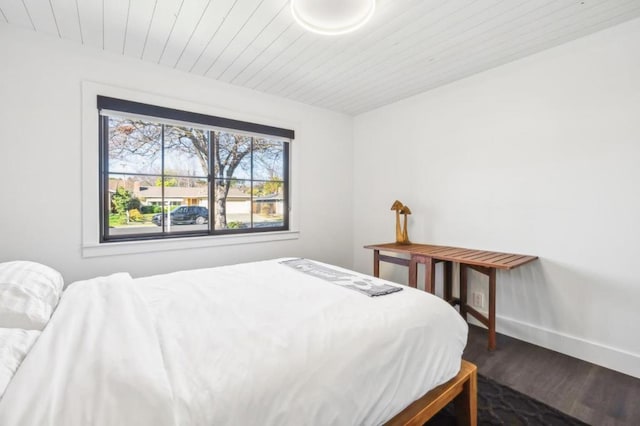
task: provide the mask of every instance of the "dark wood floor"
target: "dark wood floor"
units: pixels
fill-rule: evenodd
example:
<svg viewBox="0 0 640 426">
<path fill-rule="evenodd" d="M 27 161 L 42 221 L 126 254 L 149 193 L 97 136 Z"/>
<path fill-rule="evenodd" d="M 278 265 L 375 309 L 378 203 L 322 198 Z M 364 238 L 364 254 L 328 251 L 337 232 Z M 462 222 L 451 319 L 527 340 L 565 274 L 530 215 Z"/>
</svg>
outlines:
<svg viewBox="0 0 640 426">
<path fill-rule="evenodd" d="M 620 373 L 503 335 L 498 335 L 498 348 L 492 352 L 487 351 L 486 329 L 470 325 L 468 344 L 463 357 L 477 365 L 479 373 L 519 391 L 592 425 L 602 426 L 619 425 L 640 425 L 640 379 Z"/>
</svg>

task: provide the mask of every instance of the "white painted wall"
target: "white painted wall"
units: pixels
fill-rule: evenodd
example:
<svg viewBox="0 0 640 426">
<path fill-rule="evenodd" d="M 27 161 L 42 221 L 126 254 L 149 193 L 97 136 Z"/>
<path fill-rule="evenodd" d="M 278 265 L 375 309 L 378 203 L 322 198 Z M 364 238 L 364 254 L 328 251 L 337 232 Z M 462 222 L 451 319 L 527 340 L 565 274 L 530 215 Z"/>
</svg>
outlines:
<svg viewBox="0 0 640 426">
<path fill-rule="evenodd" d="M 414 214 L 410 217 L 409 236 L 413 241 L 537 255 L 541 260 L 511 272 L 498 274 L 498 331 L 640 377 L 640 189 L 640 20 L 636 20 L 357 117 L 354 132 L 354 263 L 357 270 L 371 272 L 372 255 L 362 245 L 394 240 L 394 213 L 388 210 L 396 198 L 409 205 Z M 382 275 L 406 280 L 406 271 L 386 263 Z M 474 273 L 472 289 L 485 289 L 484 281 Z"/>
<path fill-rule="evenodd" d="M 346 266 L 352 266 L 351 200 L 352 190 L 352 119 L 347 116 L 197 77 L 165 68 L 96 51 L 0 24 L 0 200 L 0 261 L 26 259 L 43 262 L 61 271 L 67 281 L 120 271 L 128 271 L 137 276 L 188 268 L 203 267 L 283 256 L 303 256 Z M 82 146 L 96 141 L 82 138 L 82 81 L 91 81 L 200 105 L 218 111 L 227 111 L 230 118 L 258 118 L 265 124 L 291 123 L 297 135 L 292 147 L 294 159 L 291 165 L 293 174 L 295 218 L 301 236 L 297 240 L 89 258 L 82 258 L 81 212 Z"/>
</svg>

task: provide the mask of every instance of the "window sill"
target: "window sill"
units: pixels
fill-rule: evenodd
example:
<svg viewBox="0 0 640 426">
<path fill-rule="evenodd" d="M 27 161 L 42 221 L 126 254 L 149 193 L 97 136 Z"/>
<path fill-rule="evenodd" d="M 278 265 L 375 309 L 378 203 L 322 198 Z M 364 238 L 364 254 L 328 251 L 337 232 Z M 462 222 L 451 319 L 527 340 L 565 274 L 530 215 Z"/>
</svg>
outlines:
<svg viewBox="0 0 640 426">
<path fill-rule="evenodd" d="M 97 244 L 84 244 L 82 250 L 82 256 L 86 258 L 162 251 L 191 249 L 209 247 L 217 247 L 234 245 L 259 243 L 299 239 L 299 231 L 281 231 L 276 232 L 234 235 L 227 235 L 196 237 L 156 240 L 116 242 Z"/>
</svg>

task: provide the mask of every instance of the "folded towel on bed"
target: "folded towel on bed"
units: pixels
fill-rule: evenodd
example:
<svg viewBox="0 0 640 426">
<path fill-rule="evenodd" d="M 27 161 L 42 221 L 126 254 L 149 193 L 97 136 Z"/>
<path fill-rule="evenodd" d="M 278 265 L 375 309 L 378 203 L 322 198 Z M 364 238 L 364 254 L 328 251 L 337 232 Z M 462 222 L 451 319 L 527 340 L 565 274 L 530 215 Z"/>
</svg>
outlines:
<svg viewBox="0 0 640 426">
<path fill-rule="evenodd" d="M 389 285 L 383 281 L 376 278 L 351 274 L 338 269 L 316 263 L 307 259 L 299 258 L 279 262 L 282 264 L 304 273 L 364 294 L 371 297 L 387 295 L 396 292 L 401 291 L 403 287 Z"/>
</svg>

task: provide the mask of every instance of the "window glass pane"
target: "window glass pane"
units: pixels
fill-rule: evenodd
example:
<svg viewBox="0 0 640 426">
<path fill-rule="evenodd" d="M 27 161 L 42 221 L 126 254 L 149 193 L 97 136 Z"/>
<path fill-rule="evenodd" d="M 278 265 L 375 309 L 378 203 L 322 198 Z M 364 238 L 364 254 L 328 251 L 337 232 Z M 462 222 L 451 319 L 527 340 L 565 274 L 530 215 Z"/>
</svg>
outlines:
<svg viewBox="0 0 640 426">
<path fill-rule="evenodd" d="M 172 233 L 190 231 L 208 231 L 209 227 L 209 212 L 208 208 L 209 202 L 208 186 L 206 178 L 169 178 L 165 177 L 163 213 L 154 217 L 154 222 L 158 226 L 164 226 L 164 231 Z M 169 216 L 166 212 L 170 212 Z"/>
<path fill-rule="evenodd" d="M 230 229 L 242 229 L 251 227 L 251 186 L 250 181 L 238 180 L 229 180 L 217 179 L 215 182 L 215 194 L 216 198 L 215 209 L 215 229 L 221 230 Z"/>
<path fill-rule="evenodd" d="M 146 174 L 161 174 L 162 162 L 162 124 L 136 119 L 131 119 L 116 117 L 108 117 L 109 126 L 108 157 L 108 171 L 113 173 Z"/>
<path fill-rule="evenodd" d="M 251 179 L 251 137 L 239 134 L 224 132 L 216 132 L 215 159 L 215 174 L 217 178 L 224 179 L 234 178 L 239 179 Z"/>
<path fill-rule="evenodd" d="M 284 201 L 281 194 L 277 194 L 269 197 L 255 197 L 252 208 L 253 216 L 253 227 L 256 228 L 281 227 L 284 225 Z"/>
<path fill-rule="evenodd" d="M 261 138 L 255 138 L 253 150 L 253 180 L 284 180 L 284 142 L 283 141 Z"/>
<path fill-rule="evenodd" d="M 165 142 L 164 175 L 204 177 L 208 176 L 209 172 L 208 162 L 209 160 L 209 143 L 208 136 L 209 132 L 203 129 L 175 126 L 165 126 Z"/>
<path fill-rule="evenodd" d="M 161 177 L 157 176 L 142 177 L 138 176 L 133 177 L 120 174 L 110 174 L 108 180 L 109 202 L 106 207 L 105 216 L 108 221 L 108 234 L 112 236 L 120 236 L 138 234 L 152 234 L 160 232 L 152 221 L 154 214 L 161 207 L 154 208 L 149 202 L 148 191 L 151 183 Z"/>
</svg>

